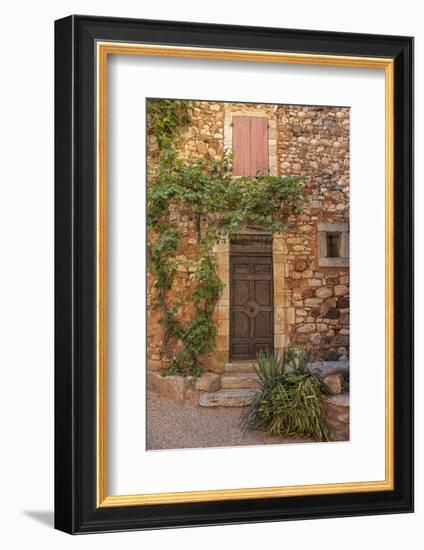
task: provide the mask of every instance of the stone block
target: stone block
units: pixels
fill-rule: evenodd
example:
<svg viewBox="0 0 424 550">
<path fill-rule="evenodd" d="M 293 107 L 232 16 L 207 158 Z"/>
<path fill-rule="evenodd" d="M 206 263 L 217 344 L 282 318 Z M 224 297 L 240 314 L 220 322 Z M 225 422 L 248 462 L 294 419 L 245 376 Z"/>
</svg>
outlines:
<svg viewBox="0 0 424 550">
<path fill-rule="evenodd" d="M 218 264 L 217 267 L 217 274 L 222 281 L 228 281 L 229 279 L 229 265 L 224 265 Z"/>
<path fill-rule="evenodd" d="M 349 256 L 349 233 L 344 231 L 341 235 L 340 246 L 340 256 L 344 258 L 348 258 Z"/>
<path fill-rule="evenodd" d="M 149 359 L 148 362 L 148 370 L 154 371 L 158 371 L 161 370 L 162 366 L 162 361 L 160 360 Z"/>
<path fill-rule="evenodd" d="M 337 309 L 329 309 L 325 315 L 326 318 L 332 320 L 338 319 L 340 315 L 340 311 Z"/>
<path fill-rule="evenodd" d="M 284 314 L 285 312 L 285 308 L 281 307 L 275 307 L 274 312 L 274 317 L 275 321 L 283 321 L 285 316 Z"/>
<path fill-rule="evenodd" d="M 303 299 L 312 298 L 314 295 L 314 290 L 310 288 L 307 288 L 302 294 L 301 296 Z M 295 298 L 298 299 L 300 298 Z M 297 294 L 296 292 L 295 294 Z"/>
<path fill-rule="evenodd" d="M 282 279 L 284 276 L 284 264 L 280 263 L 273 265 L 273 275 L 275 280 L 282 280 Z"/>
<path fill-rule="evenodd" d="M 229 255 L 227 251 L 219 250 L 217 254 L 217 263 L 220 267 L 223 266 L 229 266 Z"/>
<path fill-rule="evenodd" d="M 285 244 L 284 239 L 274 238 L 273 243 L 273 251 L 274 255 L 277 254 L 284 254 L 285 252 Z"/>
<path fill-rule="evenodd" d="M 332 258 L 324 257 L 319 257 L 318 261 L 318 265 L 321 267 L 349 267 L 349 258 L 337 257 Z"/>
<path fill-rule="evenodd" d="M 313 335 L 312 333 L 310 340 L 312 345 L 319 345 L 321 342 L 321 337 L 320 333 L 314 333 Z"/>
<path fill-rule="evenodd" d="M 283 293 L 279 292 L 275 292 L 274 295 L 274 307 L 281 307 L 285 305 L 285 296 Z"/>
<path fill-rule="evenodd" d="M 225 299 L 229 300 L 229 285 L 224 283 L 221 295 L 221 299 Z"/>
<path fill-rule="evenodd" d="M 156 392 L 163 396 L 179 401 L 184 401 L 190 383 L 189 379 L 179 375 L 163 376 L 157 372 L 148 372 L 147 379 L 147 385 L 148 389 Z"/>
<path fill-rule="evenodd" d="M 318 307 L 322 304 L 323 300 L 319 298 L 307 298 L 304 302 L 306 307 Z"/>
<path fill-rule="evenodd" d="M 318 232 L 347 232 L 349 228 L 348 229 L 348 224 L 344 222 L 320 222 L 317 224 L 317 228 Z"/>
<path fill-rule="evenodd" d="M 297 328 L 296 332 L 302 334 L 306 334 L 313 333 L 316 329 L 316 325 L 313 323 L 307 323 Z"/>
<path fill-rule="evenodd" d="M 224 371 L 224 367 L 228 360 L 228 351 L 216 350 L 203 358 L 202 363 L 208 370 L 218 374 L 222 373 Z"/>
<path fill-rule="evenodd" d="M 195 383 L 195 387 L 197 390 L 211 392 L 217 391 L 220 387 L 220 375 L 215 373 L 209 372 L 203 374 L 200 378 L 197 379 Z"/>
<path fill-rule="evenodd" d="M 294 270 L 299 272 L 303 272 L 307 270 L 308 268 L 308 263 L 306 260 L 302 259 L 299 259 L 294 262 L 293 267 Z"/>
<path fill-rule="evenodd" d="M 284 349 L 290 342 L 288 336 L 284 334 L 274 334 L 274 345 L 275 351 Z"/>
<path fill-rule="evenodd" d="M 334 289 L 335 296 L 345 296 L 349 291 L 348 287 L 345 285 L 336 285 Z"/>
<path fill-rule="evenodd" d="M 228 322 L 230 315 L 230 311 L 229 307 L 225 306 L 220 306 L 218 305 L 216 309 L 217 317 L 220 320 L 227 320 Z"/>
<path fill-rule="evenodd" d="M 316 297 L 323 299 L 325 299 L 331 297 L 333 293 L 332 289 L 331 289 L 327 287 L 321 287 L 323 288 L 318 288 L 315 292 Z"/>
<path fill-rule="evenodd" d="M 284 264 L 284 258 L 285 260 L 284 254 L 278 253 L 274 253 L 273 256 L 273 264 Z"/>
<path fill-rule="evenodd" d="M 230 332 L 229 320 L 225 319 L 218 319 L 217 324 L 217 334 L 223 336 L 228 336 Z"/>
<path fill-rule="evenodd" d="M 349 308 L 350 302 L 348 297 L 346 297 L 342 296 L 337 299 L 337 307 L 341 309 L 345 309 Z"/>
<path fill-rule="evenodd" d="M 229 337 L 227 336 L 218 335 L 217 338 L 217 350 L 225 351 L 229 349 Z"/>
<path fill-rule="evenodd" d="M 326 305 L 330 308 L 336 308 L 337 306 L 337 299 L 334 297 L 330 297 L 332 298 L 327 298 L 325 301 L 325 305 Z"/>
<path fill-rule="evenodd" d="M 342 390 L 341 375 L 335 374 L 330 374 L 330 375 L 324 378 L 324 382 L 326 385 L 334 395 L 340 394 Z"/>
<path fill-rule="evenodd" d="M 318 231 L 317 235 L 318 245 L 318 254 L 319 258 L 326 258 L 327 256 L 327 241 L 326 232 L 324 231 Z"/>
<path fill-rule="evenodd" d="M 291 307 L 286 309 L 286 315 L 287 323 L 290 324 L 294 324 L 295 322 L 295 318 L 296 312 L 295 308 Z"/>
</svg>

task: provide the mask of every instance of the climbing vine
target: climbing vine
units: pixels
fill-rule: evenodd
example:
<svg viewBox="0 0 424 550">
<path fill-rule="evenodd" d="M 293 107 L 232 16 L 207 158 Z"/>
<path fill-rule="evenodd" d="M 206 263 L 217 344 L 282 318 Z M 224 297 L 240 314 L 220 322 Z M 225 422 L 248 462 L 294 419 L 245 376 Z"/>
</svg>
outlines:
<svg viewBox="0 0 424 550">
<path fill-rule="evenodd" d="M 199 375 L 201 371 L 199 359 L 202 354 L 212 351 L 216 340 L 216 328 L 213 319 L 214 309 L 222 291 L 223 285 L 216 272 L 215 245 L 223 239 L 230 237 L 243 226 L 248 225 L 263 230 L 283 232 L 288 215 L 302 211 L 305 201 L 300 177 L 282 177 L 259 174 L 255 177 L 232 177 L 231 154 L 225 153 L 220 160 L 202 160 L 184 161 L 179 158 L 175 144 L 182 128 L 190 122 L 190 102 L 166 100 L 149 100 L 148 105 L 148 117 L 149 131 L 156 139 L 160 154 L 158 162 L 149 167 L 149 183 L 147 197 L 149 244 L 149 268 L 154 277 L 155 299 L 154 306 L 160 309 L 163 327 L 162 354 L 169 364 L 167 372 L 188 375 Z M 191 292 L 181 296 L 171 293 L 176 276 L 183 235 L 176 216 L 177 212 L 185 212 L 195 223 L 197 245 L 195 258 L 191 260 L 193 283 Z M 191 306 L 192 315 L 188 321 L 183 321 L 180 314 L 181 308 Z"/>
<path fill-rule="evenodd" d="M 190 122 L 189 108 L 192 102 L 177 100 L 149 100 L 147 103 L 147 113 L 150 128 L 156 138 L 159 148 L 162 150 L 173 146 L 172 140 L 176 137 L 181 126 L 185 125 Z"/>
</svg>

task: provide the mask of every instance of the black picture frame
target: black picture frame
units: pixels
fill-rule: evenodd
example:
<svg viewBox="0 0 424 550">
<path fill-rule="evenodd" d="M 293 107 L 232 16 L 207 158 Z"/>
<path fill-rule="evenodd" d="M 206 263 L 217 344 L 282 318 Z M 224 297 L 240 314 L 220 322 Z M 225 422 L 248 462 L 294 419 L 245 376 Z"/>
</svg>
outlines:
<svg viewBox="0 0 424 550">
<path fill-rule="evenodd" d="M 173 22 L 73 15 L 55 22 L 55 398 L 55 528 L 72 534 L 127 530 L 272 521 L 409 512 L 413 511 L 413 40 L 408 37 Z M 327 55 L 389 58 L 394 60 L 394 300 L 394 490 L 370 492 L 136 506 L 97 507 L 96 454 L 96 149 L 95 141 L 96 123 L 95 89 L 96 85 L 96 42 L 100 40 L 280 52 L 297 52 Z"/>
</svg>

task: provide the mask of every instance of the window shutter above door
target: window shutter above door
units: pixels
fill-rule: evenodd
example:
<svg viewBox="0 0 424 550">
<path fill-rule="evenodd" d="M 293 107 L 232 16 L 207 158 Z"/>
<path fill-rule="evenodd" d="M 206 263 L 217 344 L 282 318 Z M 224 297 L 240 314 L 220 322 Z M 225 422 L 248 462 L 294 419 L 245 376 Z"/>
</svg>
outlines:
<svg viewBox="0 0 424 550">
<path fill-rule="evenodd" d="M 268 160 L 269 156 L 268 147 L 268 117 L 233 116 L 233 175 L 238 176 L 255 176 L 258 171 L 262 174 L 268 174 Z"/>
<path fill-rule="evenodd" d="M 268 144 L 268 119 L 265 117 L 251 117 L 251 127 L 250 131 L 251 139 L 251 176 L 255 176 L 258 170 L 261 174 L 265 175 L 268 174 L 268 161 L 269 157 Z"/>
</svg>

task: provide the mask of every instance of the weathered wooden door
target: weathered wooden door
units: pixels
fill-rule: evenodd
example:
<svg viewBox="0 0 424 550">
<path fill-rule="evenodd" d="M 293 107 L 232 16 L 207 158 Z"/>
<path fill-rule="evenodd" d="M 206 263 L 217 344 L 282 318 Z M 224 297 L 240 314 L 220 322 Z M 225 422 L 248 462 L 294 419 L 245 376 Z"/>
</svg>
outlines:
<svg viewBox="0 0 424 550">
<path fill-rule="evenodd" d="M 230 354 L 232 359 L 254 359 L 259 351 L 273 350 L 273 310 L 272 255 L 231 255 L 230 331 Z"/>
</svg>

